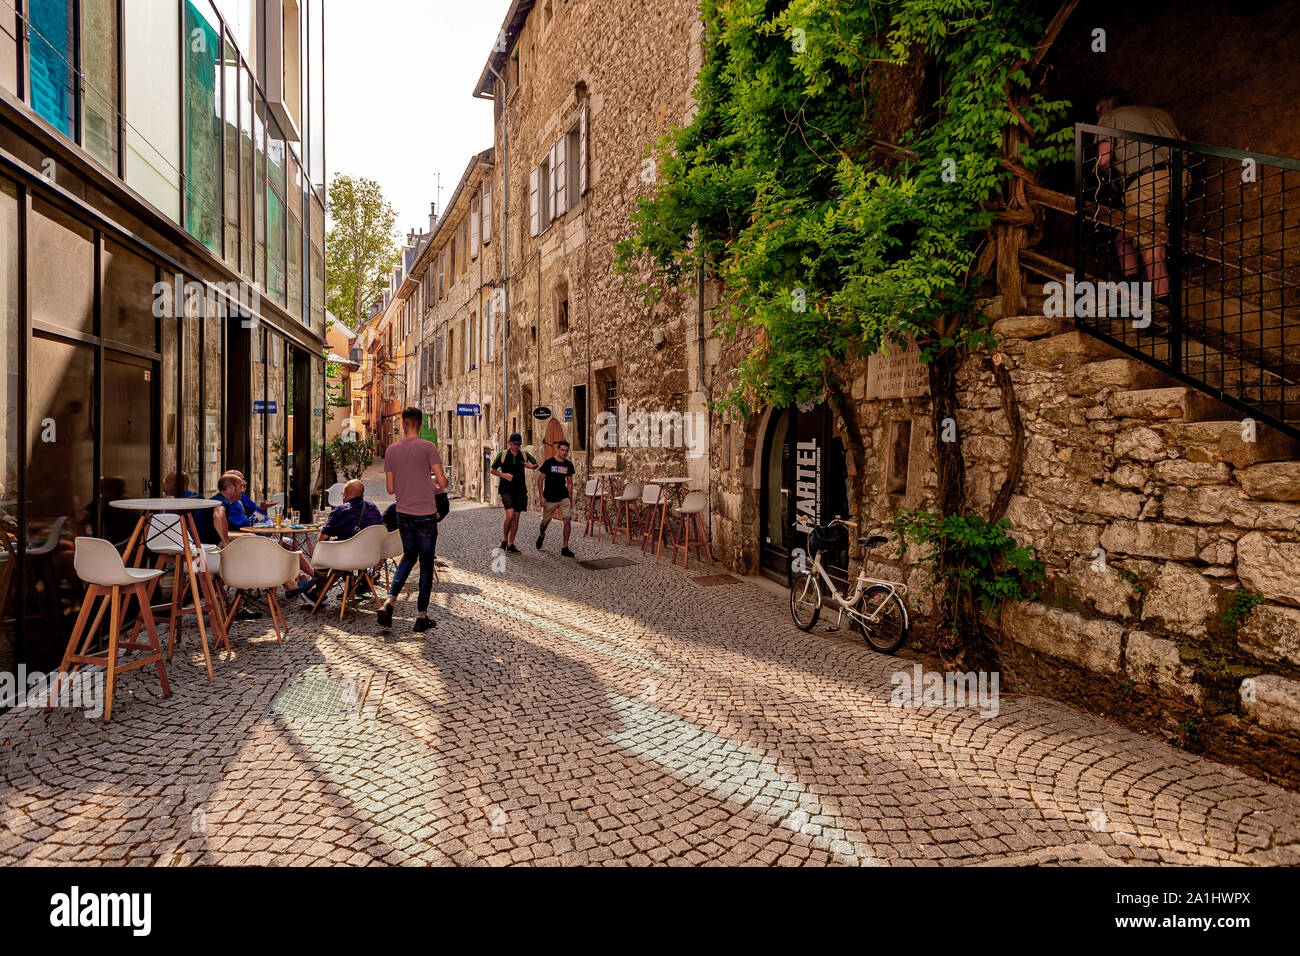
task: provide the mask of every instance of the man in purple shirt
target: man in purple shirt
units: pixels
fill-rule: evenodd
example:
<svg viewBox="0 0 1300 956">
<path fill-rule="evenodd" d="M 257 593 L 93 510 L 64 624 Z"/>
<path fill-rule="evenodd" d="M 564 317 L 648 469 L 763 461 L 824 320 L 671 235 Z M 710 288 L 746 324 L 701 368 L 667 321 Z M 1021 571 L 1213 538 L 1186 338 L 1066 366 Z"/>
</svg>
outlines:
<svg viewBox="0 0 1300 956">
<path fill-rule="evenodd" d="M 437 625 L 427 615 L 433 575 L 438 516 L 437 495 L 446 489 L 448 483 L 437 447 L 433 443 L 418 437 L 424 416 L 418 408 L 408 407 L 402 414 L 403 438 L 388 448 L 384 461 L 387 491 L 396 497 L 397 517 L 404 553 L 391 582 L 390 595 L 377 614 L 381 627 L 391 627 L 394 603 L 417 559 L 420 565 L 420 575 L 415 632 L 422 632 Z"/>
</svg>

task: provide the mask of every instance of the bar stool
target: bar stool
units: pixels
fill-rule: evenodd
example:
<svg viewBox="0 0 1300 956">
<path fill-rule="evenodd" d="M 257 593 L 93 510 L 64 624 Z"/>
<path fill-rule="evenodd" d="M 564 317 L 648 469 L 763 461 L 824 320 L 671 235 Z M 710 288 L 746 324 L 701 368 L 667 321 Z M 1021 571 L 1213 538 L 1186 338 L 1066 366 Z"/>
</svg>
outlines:
<svg viewBox="0 0 1300 956">
<path fill-rule="evenodd" d="M 641 526 L 642 550 L 644 555 L 649 544 L 653 542 L 663 519 L 664 492 L 660 485 L 648 483 L 643 486 L 641 498 L 642 507 Z"/>
<path fill-rule="evenodd" d="M 592 536 L 592 527 L 596 525 L 596 534 L 599 535 L 599 527 L 601 520 L 601 510 L 603 503 L 603 493 L 600 479 L 591 478 L 585 483 L 584 490 L 586 501 L 586 525 L 584 531 L 584 536 Z"/>
<path fill-rule="evenodd" d="M 678 527 L 672 560 L 674 564 L 677 550 L 683 551 L 684 567 L 689 567 L 689 549 L 695 547 L 699 559 L 699 551 L 702 546 L 710 563 L 714 562 L 702 516 L 707 506 L 707 497 L 703 492 L 695 491 L 687 494 L 677 513 L 679 518 Z M 692 541 L 692 526 L 695 530 L 695 540 Z"/>
<path fill-rule="evenodd" d="M 107 676 L 104 721 L 110 721 L 117 673 L 155 663 L 164 698 L 171 697 L 171 693 L 145 585 L 161 577 L 161 570 L 128 568 L 110 541 L 88 537 L 76 537 L 73 567 L 81 581 L 89 586 L 46 704 L 47 713 L 57 699 L 62 676 L 70 667 L 73 675 L 83 665 L 106 666 Z M 123 614 L 132 596 L 136 597 L 148 636 L 148 644 L 119 640 Z M 110 613 L 110 632 L 107 652 L 98 654 L 87 654 L 90 644 L 103 618 L 106 608 Z M 150 652 L 148 656 L 122 664 L 118 663 L 118 650 L 137 650 Z M 103 598 L 93 623 L 86 627 L 96 598 Z"/>
<path fill-rule="evenodd" d="M 619 530 L 624 530 L 626 534 L 626 543 L 630 544 L 632 531 L 636 520 L 633 513 L 634 506 L 641 496 L 642 492 L 642 486 L 640 482 L 630 481 L 625 484 L 621 494 L 614 499 L 615 510 L 611 527 L 611 541 L 615 541 Z"/>
</svg>

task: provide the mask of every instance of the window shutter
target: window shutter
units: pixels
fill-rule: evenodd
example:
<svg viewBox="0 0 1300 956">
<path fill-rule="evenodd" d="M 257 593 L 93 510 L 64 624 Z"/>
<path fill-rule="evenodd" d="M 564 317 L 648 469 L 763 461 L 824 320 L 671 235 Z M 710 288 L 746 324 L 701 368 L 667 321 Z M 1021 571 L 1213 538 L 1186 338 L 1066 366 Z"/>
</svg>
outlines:
<svg viewBox="0 0 1300 956">
<path fill-rule="evenodd" d="M 585 103 L 582 108 L 579 133 L 579 194 L 585 194 L 588 187 L 588 108 Z"/>
<path fill-rule="evenodd" d="M 469 333 L 468 320 L 462 325 L 462 336 L 464 344 L 464 371 L 468 371 L 470 363 L 470 341 L 471 337 Z"/>
<path fill-rule="evenodd" d="M 556 144 L 553 144 L 548 155 L 548 187 L 547 205 L 548 215 L 547 220 L 548 224 L 555 219 L 557 214 L 556 203 L 556 169 L 557 151 Z"/>
<path fill-rule="evenodd" d="M 567 171 L 566 167 L 567 135 L 561 135 L 554 147 L 554 154 L 555 158 L 552 169 L 552 180 L 554 184 L 555 200 L 555 217 L 563 215 L 568 210 L 567 197 Z"/>
<path fill-rule="evenodd" d="M 487 319 L 485 331 L 485 362 L 490 363 L 494 361 L 494 344 L 496 323 L 497 301 L 497 290 L 493 287 L 487 310 Z"/>
<path fill-rule="evenodd" d="M 475 198 L 471 203 L 470 222 L 470 258 L 477 258 L 480 248 L 480 226 L 481 202 L 479 198 Z"/>
<path fill-rule="evenodd" d="M 529 196 L 530 210 L 530 235 L 535 236 L 539 234 L 539 220 L 540 208 L 538 191 L 540 172 L 540 167 L 535 167 L 530 174 Z"/>
<path fill-rule="evenodd" d="M 490 180 L 485 180 L 482 189 L 482 204 L 481 208 L 482 228 L 482 241 L 485 245 L 490 242 L 492 229 L 492 188 Z"/>
</svg>

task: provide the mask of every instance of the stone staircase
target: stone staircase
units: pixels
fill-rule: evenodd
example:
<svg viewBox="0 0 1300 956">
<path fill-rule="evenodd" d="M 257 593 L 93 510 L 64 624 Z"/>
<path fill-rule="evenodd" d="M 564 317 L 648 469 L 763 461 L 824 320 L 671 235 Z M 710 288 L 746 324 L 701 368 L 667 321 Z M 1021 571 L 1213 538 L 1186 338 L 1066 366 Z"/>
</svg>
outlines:
<svg viewBox="0 0 1300 956">
<path fill-rule="evenodd" d="M 1008 512 L 1016 538 L 1034 545 L 1050 576 L 1041 601 L 1003 607 L 1002 630 L 1024 656 L 1024 666 L 1050 684 L 1065 671 L 1073 676 L 1047 691 L 1094 700 L 1087 683 L 1130 688 L 1145 710 L 1160 709 L 1172 737 L 1191 720 L 1205 748 L 1237 763 L 1233 740 L 1274 755 L 1283 739 L 1282 770 L 1267 771 L 1300 783 L 1300 442 L 1120 351 L 1065 319 L 1033 314 L 999 316 L 995 302 L 993 330 L 1017 388 L 1026 440 L 1025 473 Z M 990 373 L 968 362 L 960 404 L 975 407 L 962 429 L 971 474 L 987 468 L 998 482 L 997 447 L 981 429 L 999 434 Z M 1188 342 L 1188 363 L 1200 362 L 1210 384 L 1251 383 L 1267 403 L 1272 371 L 1224 356 L 1206 343 Z M 1042 308 L 1042 286 L 1029 288 L 1027 313 Z M 1129 706 L 1111 694 L 1102 694 L 1106 713 Z"/>
</svg>

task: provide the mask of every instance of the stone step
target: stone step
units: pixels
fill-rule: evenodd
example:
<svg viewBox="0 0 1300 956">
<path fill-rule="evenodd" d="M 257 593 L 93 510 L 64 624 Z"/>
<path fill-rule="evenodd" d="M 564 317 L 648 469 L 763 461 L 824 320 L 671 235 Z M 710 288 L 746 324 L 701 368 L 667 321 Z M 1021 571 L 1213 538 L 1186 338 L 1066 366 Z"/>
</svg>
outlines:
<svg viewBox="0 0 1300 956">
<path fill-rule="evenodd" d="M 1259 422 L 1253 424 L 1253 442 L 1248 426 L 1240 419 L 1178 423 L 1169 426 L 1166 432 L 1169 442 L 1185 447 L 1185 458 L 1191 461 L 1208 462 L 1223 461 L 1237 468 L 1244 468 L 1262 462 L 1293 461 L 1300 460 L 1300 441 Z"/>
<path fill-rule="evenodd" d="M 1072 371 L 1087 363 L 1104 359 L 1115 359 L 1123 354 L 1098 338 L 1076 330 L 1032 341 L 1026 346 L 1023 363 L 1042 368 L 1060 367 L 1066 371 Z"/>
<path fill-rule="evenodd" d="M 1210 420 L 1224 420 L 1233 414 L 1233 409 L 1201 391 L 1185 386 L 1168 387 L 1118 391 L 1111 395 L 1106 405 L 1113 415 L 1123 418 L 1172 419 L 1177 418 L 1187 422 L 1196 422 Z"/>
<path fill-rule="evenodd" d="M 1072 320 L 1038 315 L 1021 315 L 1002 318 L 993 323 L 992 332 L 1001 339 L 1036 339 L 1061 334 L 1075 329 Z"/>
<path fill-rule="evenodd" d="M 1076 368 L 1067 378 L 1066 391 L 1073 395 L 1089 395 L 1104 389 L 1134 390 L 1161 389 L 1174 385 L 1174 380 L 1154 366 L 1140 360 L 1128 358 L 1112 358 L 1098 361 L 1091 361 Z"/>
</svg>

